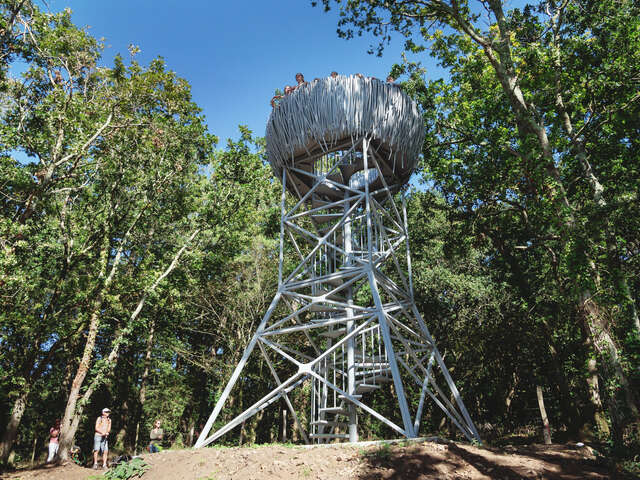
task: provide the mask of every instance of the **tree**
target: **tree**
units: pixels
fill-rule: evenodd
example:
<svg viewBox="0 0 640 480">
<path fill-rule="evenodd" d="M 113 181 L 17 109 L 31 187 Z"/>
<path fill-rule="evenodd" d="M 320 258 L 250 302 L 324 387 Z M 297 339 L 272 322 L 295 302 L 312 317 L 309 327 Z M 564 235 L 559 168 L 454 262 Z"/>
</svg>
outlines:
<svg viewBox="0 0 640 480">
<path fill-rule="evenodd" d="M 2 83 L 7 94 L 2 126 L 3 146 L 3 215 L 2 219 L 3 267 L 2 361 L 10 375 L 4 378 L 14 400 L 11 419 L 2 439 L 2 461 L 7 459 L 32 387 L 48 369 L 60 349 L 85 344 L 69 389 L 62 427 L 60 456 L 64 458 L 82 416 L 83 409 L 112 366 L 120 348 L 139 320 L 140 312 L 203 229 L 201 209 L 204 182 L 200 172 L 208 160 L 215 138 L 208 134 L 198 107 L 191 102 L 188 83 L 166 69 L 160 58 L 144 69 L 133 60 L 128 68 L 118 56 L 113 68 L 96 67 L 101 48 L 94 39 L 71 23 L 69 11 L 47 15 L 25 1 L 14 17 L 24 33 L 14 32 L 21 40 L 23 58 L 29 62 L 21 81 L 9 77 Z M 90 385 L 82 392 L 100 332 L 110 334 L 110 350 L 95 366 Z M 36 161 L 24 164 L 11 159 L 10 152 L 19 148 Z"/>
<path fill-rule="evenodd" d="M 557 306 L 567 302 L 574 306 L 571 315 L 579 324 L 604 368 L 599 374 L 606 379 L 608 403 L 618 444 L 627 421 L 640 422 L 635 369 L 639 328 L 636 300 L 632 292 L 634 273 L 635 241 L 628 234 L 629 218 L 619 217 L 620 212 L 637 218 L 635 185 L 638 180 L 637 158 L 638 66 L 637 30 L 638 6 L 633 2 L 548 1 L 506 12 L 500 0 L 480 2 L 432 0 L 389 3 L 376 0 L 349 2 L 322 0 L 326 9 L 335 4 L 340 9 L 339 34 L 346 38 L 369 31 L 380 38 L 379 53 L 394 31 L 405 37 L 407 51 L 418 53 L 428 49 L 450 73 L 450 81 L 425 82 L 416 63 L 396 66 L 396 73 L 412 72 L 407 88 L 423 106 L 428 137 L 424 148 L 426 170 L 447 200 L 469 218 L 468 226 L 493 244 L 497 254 L 509 261 L 514 285 L 523 285 L 523 272 L 529 271 Z"/>
</svg>

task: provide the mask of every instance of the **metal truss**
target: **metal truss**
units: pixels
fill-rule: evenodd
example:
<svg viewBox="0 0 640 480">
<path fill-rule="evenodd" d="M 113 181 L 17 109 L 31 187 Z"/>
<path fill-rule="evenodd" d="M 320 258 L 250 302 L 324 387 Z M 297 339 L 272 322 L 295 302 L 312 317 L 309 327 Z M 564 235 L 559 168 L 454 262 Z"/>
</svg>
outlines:
<svg viewBox="0 0 640 480">
<path fill-rule="evenodd" d="M 234 371 L 196 443 L 196 448 L 206 446 L 249 418 L 280 399 L 284 400 L 304 441 L 321 443 L 339 439 L 358 441 L 358 412 L 370 414 L 401 435 L 410 438 L 417 437 L 426 400 L 431 399 L 469 440 L 480 441 L 478 433 L 424 321 L 414 302 L 406 211 L 403 198 L 400 207 L 394 198 L 401 186 L 394 182 L 392 157 L 377 152 L 374 143 L 364 136 L 350 142 L 304 158 L 282 169 L 281 225 L 278 291 Z M 241 372 L 252 354 L 261 354 L 278 386 L 214 433 L 210 432 L 232 389 L 241 378 Z M 289 398 L 289 392 L 310 382 L 311 398 L 310 423 L 303 425 Z M 397 408 L 384 414 L 373 408 L 372 397 L 392 394 Z M 286 188 L 295 192 L 296 202 L 291 208 L 285 204 Z M 285 264 L 285 250 L 297 259 L 294 265 Z"/>
</svg>

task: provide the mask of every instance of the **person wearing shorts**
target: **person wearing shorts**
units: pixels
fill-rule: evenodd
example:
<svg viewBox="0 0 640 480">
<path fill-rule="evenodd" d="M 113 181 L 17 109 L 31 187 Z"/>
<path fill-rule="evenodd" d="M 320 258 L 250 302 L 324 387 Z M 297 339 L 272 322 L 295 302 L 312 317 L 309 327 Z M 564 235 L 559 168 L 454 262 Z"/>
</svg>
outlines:
<svg viewBox="0 0 640 480">
<path fill-rule="evenodd" d="M 97 418 L 95 426 L 94 443 L 93 451 L 94 457 L 93 469 L 98 469 L 98 455 L 100 451 L 102 451 L 103 465 L 103 469 L 107 470 L 108 452 L 108 438 L 111 428 L 110 409 L 104 408 L 100 417 Z"/>
</svg>

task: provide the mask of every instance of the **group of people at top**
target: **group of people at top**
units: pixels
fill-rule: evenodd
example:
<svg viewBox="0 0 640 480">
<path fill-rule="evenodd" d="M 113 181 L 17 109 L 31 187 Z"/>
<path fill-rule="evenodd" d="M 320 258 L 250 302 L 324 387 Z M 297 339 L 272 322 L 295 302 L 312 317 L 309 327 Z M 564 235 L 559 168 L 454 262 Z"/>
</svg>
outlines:
<svg viewBox="0 0 640 480">
<path fill-rule="evenodd" d="M 110 408 L 104 408 L 95 423 L 93 454 L 93 468 L 98 470 L 98 461 L 99 453 L 102 453 L 102 457 L 103 469 L 107 469 L 108 451 L 108 438 L 111 431 Z M 60 431 L 60 421 L 58 418 L 50 429 L 49 436 L 50 434 L 47 463 L 53 462 L 58 452 Z M 163 439 L 164 434 L 160 420 L 155 420 L 149 436 L 148 452 L 155 453 L 159 451 L 158 445 Z M 75 446 L 70 453 L 74 454 L 77 451 Z"/>
<path fill-rule="evenodd" d="M 308 83 L 306 82 L 302 73 L 296 73 L 295 77 L 296 81 L 296 86 L 286 85 L 284 88 L 284 95 L 276 95 L 271 99 L 270 103 L 273 109 L 277 104 L 277 101 L 292 93 L 292 92 Z M 390 74 L 386 80 L 388 84 L 389 83 L 394 84 L 395 80 Z M 331 78 L 337 78 L 339 74 L 335 71 L 332 71 L 330 75 Z M 356 77 L 361 78 L 365 78 L 361 73 L 355 73 Z M 313 82 L 319 81 L 321 78 L 314 78 Z M 375 76 L 370 78 L 375 79 Z"/>
</svg>

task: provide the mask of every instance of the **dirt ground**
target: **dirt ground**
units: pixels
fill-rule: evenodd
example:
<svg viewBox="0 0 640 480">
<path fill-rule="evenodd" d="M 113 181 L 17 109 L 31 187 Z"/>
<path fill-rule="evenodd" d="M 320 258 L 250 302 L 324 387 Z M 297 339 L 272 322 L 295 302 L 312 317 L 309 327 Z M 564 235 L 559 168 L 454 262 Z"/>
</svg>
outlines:
<svg viewBox="0 0 640 480">
<path fill-rule="evenodd" d="M 507 447 L 499 449 L 474 447 L 466 444 L 444 443 L 427 441 L 404 444 L 366 444 L 307 447 L 292 447 L 274 445 L 245 448 L 207 448 L 199 450 L 176 450 L 144 455 L 143 459 L 152 466 L 141 478 L 157 480 L 271 480 L 278 479 L 379 480 L 416 479 L 425 480 L 536 479 L 589 480 L 623 478 L 612 475 L 603 467 L 598 466 L 590 447 L 579 448 L 566 445 Z M 72 465 L 43 467 L 0 475 L 3 480 L 84 480 L 97 473 L 93 470 Z"/>
</svg>

